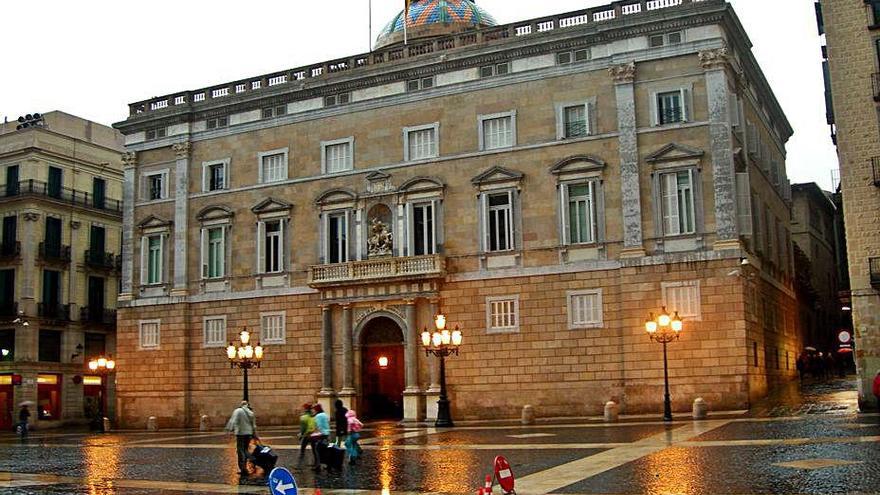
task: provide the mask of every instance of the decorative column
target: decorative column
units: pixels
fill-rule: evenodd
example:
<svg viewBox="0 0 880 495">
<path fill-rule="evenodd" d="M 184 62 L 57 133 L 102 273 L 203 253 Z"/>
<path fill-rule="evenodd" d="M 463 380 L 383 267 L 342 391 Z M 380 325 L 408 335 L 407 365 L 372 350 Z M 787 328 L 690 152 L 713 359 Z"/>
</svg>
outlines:
<svg viewBox="0 0 880 495">
<path fill-rule="evenodd" d="M 640 179 L 638 145 L 634 90 L 634 82 L 636 75 L 636 66 L 634 61 L 629 63 L 612 67 L 608 70 L 614 81 L 618 115 L 621 188 L 621 200 L 623 220 L 624 247 L 621 253 L 621 258 L 644 257 L 645 253 L 643 242 L 640 196 Z"/>
<path fill-rule="evenodd" d="M 137 159 L 136 152 L 131 151 L 122 154 L 123 174 L 123 191 L 122 195 L 123 207 L 122 238 L 122 246 L 121 289 L 118 297 L 119 301 L 130 301 L 133 297 L 133 283 L 134 219 L 135 187 Z"/>
<path fill-rule="evenodd" d="M 343 367 L 342 373 L 343 381 L 343 386 L 337 397 L 343 401 L 345 407 L 350 409 L 356 407 L 354 400 L 356 393 L 354 386 L 354 363 L 353 340 L 353 331 L 352 308 L 349 304 L 342 305 L 342 333 Z"/>
<path fill-rule="evenodd" d="M 406 387 L 403 393 L 404 403 L 404 422 L 420 421 L 424 418 L 422 400 L 423 396 L 418 385 L 418 352 L 420 335 L 418 330 L 416 314 L 416 301 L 408 298 L 405 302 L 406 333 L 405 344 L 405 373 Z"/>
<path fill-rule="evenodd" d="M 439 398 L 441 389 L 439 381 L 439 359 L 434 358 L 428 360 L 429 368 L 429 376 L 430 382 L 428 390 L 425 392 L 426 408 L 426 420 L 433 421 L 437 420 L 438 410 L 437 402 Z M 438 298 L 430 299 L 430 309 L 432 318 L 439 313 L 439 305 L 440 301 Z"/>
<path fill-rule="evenodd" d="M 332 306 L 324 305 L 322 307 L 322 387 L 318 394 L 318 401 L 328 414 L 332 411 L 331 407 L 335 394 L 333 386 L 333 335 L 332 312 Z"/>
<path fill-rule="evenodd" d="M 187 296 L 187 238 L 188 216 L 188 182 L 189 160 L 191 152 L 191 141 L 180 142 L 172 145 L 176 158 L 175 181 L 175 206 L 174 229 L 174 267 L 173 286 L 171 292 L 171 296 Z"/>
<path fill-rule="evenodd" d="M 715 205 L 716 233 L 715 250 L 740 249 L 738 228 L 737 224 L 736 181 L 730 114 L 730 92 L 727 79 L 728 52 L 726 47 L 698 52 L 700 61 L 705 73 L 708 100 L 709 122 Z"/>
</svg>

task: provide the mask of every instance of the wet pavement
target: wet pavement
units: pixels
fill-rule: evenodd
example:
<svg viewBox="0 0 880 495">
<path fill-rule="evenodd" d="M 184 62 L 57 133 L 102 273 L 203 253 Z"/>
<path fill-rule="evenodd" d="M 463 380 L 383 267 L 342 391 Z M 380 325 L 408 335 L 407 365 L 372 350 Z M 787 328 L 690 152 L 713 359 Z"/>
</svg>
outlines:
<svg viewBox="0 0 880 495">
<path fill-rule="evenodd" d="M 880 494 L 880 416 L 856 413 L 854 382 L 850 379 L 785 387 L 744 414 L 720 414 L 697 422 L 682 414 L 668 426 L 654 417 L 623 418 L 620 423 L 604 425 L 597 417 L 524 426 L 513 423 L 462 424 L 451 430 L 405 427 L 389 424 L 368 425 L 363 438 L 364 456 L 361 463 L 336 471 L 312 472 L 310 451 L 300 460 L 298 442 L 291 427 L 262 429 L 262 438 L 279 453 L 279 465 L 290 468 L 306 495 L 321 487 L 323 494 L 376 493 L 398 495 L 422 493 L 473 494 L 491 470 L 495 455 L 506 455 L 517 477 L 517 494 L 695 495 L 746 494 Z M 100 434 L 45 431 L 32 433 L 23 444 L 12 434 L 0 434 L 0 494 L 72 494 L 105 495 L 250 493 L 268 494 L 263 478 L 238 479 L 233 441 L 222 432 L 144 431 Z"/>
</svg>

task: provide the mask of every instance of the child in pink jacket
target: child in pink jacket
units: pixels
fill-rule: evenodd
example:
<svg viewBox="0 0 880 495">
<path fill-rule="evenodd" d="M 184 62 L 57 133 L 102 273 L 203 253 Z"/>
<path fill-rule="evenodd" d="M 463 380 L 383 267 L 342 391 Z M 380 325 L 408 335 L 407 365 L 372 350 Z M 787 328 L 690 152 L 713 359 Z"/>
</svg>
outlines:
<svg viewBox="0 0 880 495">
<path fill-rule="evenodd" d="M 349 458 L 352 465 L 356 464 L 357 458 L 362 452 L 362 448 L 357 444 L 360 437 L 360 432 L 363 427 L 362 421 L 359 421 L 354 410 L 349 410 L 346 414 L 349 435 L 346 438 L 345 443 Z"/>
</svg>

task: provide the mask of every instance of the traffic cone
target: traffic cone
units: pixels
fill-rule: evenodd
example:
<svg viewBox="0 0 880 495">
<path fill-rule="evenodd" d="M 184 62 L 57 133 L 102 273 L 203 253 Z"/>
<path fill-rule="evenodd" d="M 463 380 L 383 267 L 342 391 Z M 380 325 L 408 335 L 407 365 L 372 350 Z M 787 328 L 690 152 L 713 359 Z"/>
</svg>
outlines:
<svg viewBox="0 0 880 495">
<path fill-rule="evenodd" d="M 486 475 L 485 482 L 484 494 L 487 495 L 492 495 L 493 491 L 492 484 L 493 484 L 491 475 Z"/>
<path fill-rule="evenodd" d="M 321 495 L 321 491 L 320 489 L 316 489 L 314 495 Z"/>
</svg>

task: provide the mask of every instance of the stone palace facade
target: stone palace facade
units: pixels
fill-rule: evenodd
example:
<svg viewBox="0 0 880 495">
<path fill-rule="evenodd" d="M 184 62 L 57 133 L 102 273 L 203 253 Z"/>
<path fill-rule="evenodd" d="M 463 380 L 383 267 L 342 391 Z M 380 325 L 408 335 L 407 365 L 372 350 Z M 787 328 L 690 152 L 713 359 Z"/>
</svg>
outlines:
<svg viewBox="0 0 880 495">
<path fill-rule="evenodd" d="M 752 54 L 749 41 L 731 6 L 720 0 L 627 0 L 591 9 L 501 25 L 470 1 L 416 0 L 410 9 L 409 44 L 402 43 L 402 13 L 389 23 L 373 52 L 130 104 L 130 117 L 115 125 L 126 136 L 123 281 L 118 326 L 118 408 L 121 424 L 140 428 L 153 415 L 161 426 L 195 425 L 202 414 L 221 422 L 241 395 L 241 372 L 229 368 L 224 347 L 246 326 L 267 350 L 262 368 L 251 373 L 251 397 L 262 423 L 291 423 L 301 402 L 343 400 L 368 418 L 429 419 L 436 415 L 438 364 L 420 350 L 419 334 L 440 311 L 464 331 L 462 353 L 446 362 L 454 418 L 514 417 L 529 403 L 543 416 L 594 414 L 615 399 L 626 413 L 660 411 L 663 394 L 662 350 L 643 330 L 647 315 L 665 306 L 685 318 L 682 339 L 669 347 L 673 408 L 683 410 L 700 395 L 715 409 L 742 409 L 778 382 L 792 378 L 801 344 L 792 289 L 789 186 L 785 169 L 785 143 L 793 132 Z"/>
</svg>

